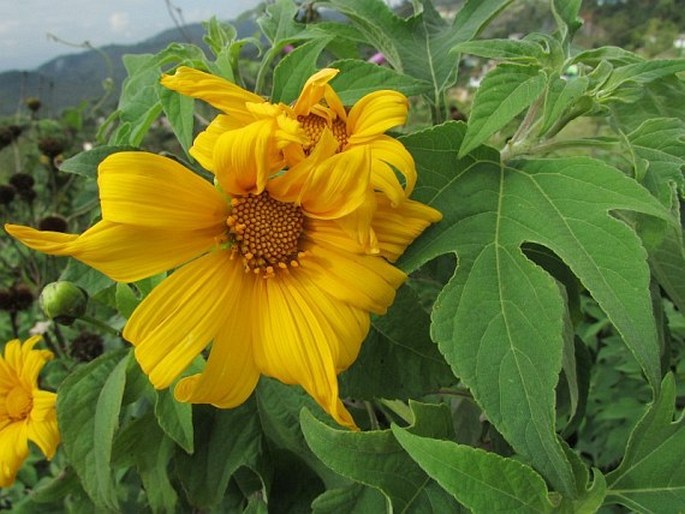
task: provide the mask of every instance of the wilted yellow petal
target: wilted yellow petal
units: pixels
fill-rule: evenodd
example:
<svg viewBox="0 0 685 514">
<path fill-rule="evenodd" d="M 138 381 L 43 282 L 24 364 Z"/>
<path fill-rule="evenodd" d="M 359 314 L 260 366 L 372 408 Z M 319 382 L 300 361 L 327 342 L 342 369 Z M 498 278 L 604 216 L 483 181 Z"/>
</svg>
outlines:
<svg viewBox="0 0 685 514">
<path fill-rule="evenodd" d="M 377 236 L 382 255 L 391 261 L 395 261 L 404 251 L 408 245 L 426 229 L 431 224 L 442 220 L 442 214 L 433 208 L 419 202 L 408 199 L 396 207 L 392 206 L 389 200 L 383 195 L 378 194 L 377 199 L 378 205 L 376 213 L 372 222 L 372 226 Z"/>
<path fill-rule="evenodd" d="M 263 191 L 269 176 L 281 166 L 282 160 L 274 142 L 272 129 L 275 121 L 267 119 L 255 122 L 241 129 L 228 132 L 220 136 L 217 140 L 214 152 L 214 171 L 224 191 L 232 195 L 241 195 L 249 193 L 259 194 Z"/>
<path fill-rule="evenodd" d="M 394 204 L 398 204 L 405 197 L 411 196 L 417 179 L 416 167 L 412 156 L 400 142 L 386 135 L 382 135 L 367 143 L 371 149 L 373 162 L 372 182 L 376 189 L 384 191 L 390 197 Z M 395 170 L 403 175 L 404 181 L 403 189 L 397 178 Z"/>
<path fill-rule="evenodd" d="M 370 168 L 370 153 L 367 148 L 361 147 L 353 151 L 337 154 L 320 162 L 306 160 L 273 180 L 268 185 L 269 192 L 279 201 L 299 203 L 309 217 L 322 219 L 333 219 L 342 217 L 359 208 L 364 201 L 369 190 Z M 323 146 L 321 141 L 318 146 Z"/>
<path fill-rule="evenodd" d="M 245 124 L 227 115 L 222 115 L 217 116 L 195 139 L 192 146 L 189 151 L 190 155 L 194 158 L 208 171 L 215 172 L 214 165 L 214 151 L 218 138 L 223 134 L 229 131 L 239 129 L 245 126 Z"/>
<path fill-rule="evenodd" d="M 379 90 L 365 96 L 354 105 L 348 114 L 347 125 L 349 135 L 350 133 L 349 143 L 353 145 L 364 143 L 382 134 L 391 128 L 405 124 L 408 108 L 408 101 L 405 96 L 398 92 L 389 90 Z"/>
<path fill-rule="evenodd" d="M 330 88 L 327 83 L 331 80 L 339 73 L 339 69 L 325 68 L 309 77 L 293 107 L 294 114 L 305 116 L 309 114 L 314 106 L 318 105 L 320 101 L 324 98 L 327 88 Z"/>
<path fill-rule="evenodd" d="M 161 80 L 161 84 L 165 87 L 185 95 L 202 100 L 230 115 L 244 124 L 248 124 L 254 120 L 253 116 L 245 108 L 245 104 L 249 102 L 255 103 L 264 102 L 263 98 L 253 93 L 247 91 L 233 83 L 220 77 L 184 66 L 180 66 L 173 75 L 164 75 Z"/>
</svg>

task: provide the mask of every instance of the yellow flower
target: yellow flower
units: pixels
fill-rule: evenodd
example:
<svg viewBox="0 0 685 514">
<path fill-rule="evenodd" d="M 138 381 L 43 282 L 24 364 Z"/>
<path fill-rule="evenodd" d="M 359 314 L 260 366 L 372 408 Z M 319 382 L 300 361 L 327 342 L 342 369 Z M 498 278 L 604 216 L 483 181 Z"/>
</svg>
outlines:
<svg viewBox="0 0 685 514">
<path fill-rule="evenodd" d="M 34 442 L 49 460 L 53 457 L 60 440 L 56 417 L 55 404 L 56 394 L 38 389 L 38 376 L 45 363 L 54 356 L 47 350 L 33 350 L 34 345 L 40 340 L 40 336 L 33 336 L 22 344 L 19 340 L 13 340 L 5 344 L 4 356 L 0 356 L 0 487 L 8 487 L 14 482 L 16 474 L 29 453 L 28 440 Z"/>
<path fill-rule="evenodd" d="M 31 248 L 55 255 L 71 255 L 118 281 L 130 282 L 177 267 L 134 311 L 122 335 L 135 346 L 135 356 L 155 387 L 168 388 L 211 341 L 209 357 L 203 372 L 180 380 L 174 391 L 177 400 L 229 408 L 241 404 L 251 394 L 261 374 L 303 387 L 339 424 L 354 428 L 354 421 L 339 398 L 337 375 L 352 364 L 369 329 L 370 313 L 384 314 L 406 276 L 391 264 L 428 225 L 442 218 L 436 210 L 405 197 L 397 202 L 375 182 L 374 147 L 366 141 L 339 151 L 333 131 L 325 128 L 318 143 L 302 160 L 290 162 L 283 149 L 292 142 L 292 126 L 284 136 L 277 128 L 300 123 L 285 107 L 270 104 L 234 86 L 215 95 L 227 104 L 241 97 L 248 108 L 214 122 L 212 132 L 221 123 L 243 122 L 244 128 L 215 137 L 212 163 L 203 157 L 203 142 L 195 142 L 195 155 L 215 172 L 216 188 L 174 160 L 143 152 L 122 152 L 107 157 L 97 169 L 102 220 L 80 235 L 38 231 L 28 227 L 7 225 L 5 230 Z M 323 94 L 328 106 L 335 105 L 326 84 L 313 83 L 322 93 L 307 86 L 301 97 L 304 103 Z M 372 111 L 366 121 L 348 112 L 355 128 L 380 123 Z M 373 232 L 375 249 L 372 254 L 355 230 Z M 217 79 L 203 73 L 207 83 L 198 87 L 213 88 Z M 371 131 L 359 130 L 355 134 L 373 139 Z M 253 113 L 266 113 L 264 118 L 250 122 Z M 222 144 L 227 136 L 232 144 Z"/>
<path fill-rule="evenodd" d="M 242 194 L 262 190 L 270 176 L 284 168 L 293 169 L 314 154 L 317 159 L 304 165 L 308 172 L 298 170 L 303 183 L 312 169 L 334 155 L 349 161 L 365 159 L 371 172 L 368 179 L 372 189 L 384 193 L 396 206 L 410 195 L 416 182 L 416 171 L 413 159 L 401 143 L 383 133 L 406 122 L 408 101 L 401 93 L 390 90 L 380 90 L 364 96 L 348 112 L 329 83 L 337 75 L 339 70 L 327 68 L 316 73 L 307 80 L 299 97 L 293 105 L 273 104 L 219 77 L 187 67 L 180 67 L 174 74 L 163 76 L 161 83 L 167 88 L 205 101 L 222 111 L 195 140 L 190 152 L 205 168 L 215 173 L 229 194 Z M 366 198 L 358 198 L 361 209 L 355 208 L 338 222 L 351 235 L 355 235 L 368 253 L 379 252 L 374 230 L 369 226 L 375 198 L 368 188 Z M 395 169 L 403 176 L 404 185 L 398 179 Z M 248 179 L 257 176 L 256 182 Z"/>
</svg>

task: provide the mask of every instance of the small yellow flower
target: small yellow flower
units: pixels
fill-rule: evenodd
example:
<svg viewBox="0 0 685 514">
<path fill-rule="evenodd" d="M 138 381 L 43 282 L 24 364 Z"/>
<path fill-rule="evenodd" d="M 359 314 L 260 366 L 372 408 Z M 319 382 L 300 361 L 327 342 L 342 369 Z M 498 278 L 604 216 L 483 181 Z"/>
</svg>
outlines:
<svg viewBox="0 0 685 514">
<path fill-rule="evenodd" d="M 408 180 L 397 199 L 378 184 L 378 152 L 390 143 L 378 130 L 396 123 L 396 117 L 384 125 L 371 110 L 366 120 L 337 106 L 326 77 L 310 81 L 294 107 L 275 105 L 212 76 L 189 70 L 196 87 L 213 93 L 216 103 L 243 106 L 230 115 L 221 115 L 195 143 L 193 154 L 215 173 L 216 188 L 174 160 L 143 152 L 122 152 L 107 157 L 97 169 L 102 220 L 80 235 L 44 231 L 8 224 L 6 230 L 29 247 L 53 255 L 71 255 L 118 281 L 131 282 L 177 267 L 134 311 L 122 335 L 135 346 L 135 356 L 155 387 L 164 388 L 172 384 L 211 341 L 211 348 L 204 372 L 181 379 L 174 390 L 177 400 L 229 408 L 242 404 L 252 392 L 261 374 L 303 387 L 339 424 L 353 428 L 356 424 L 339 398 L 337 375 L 352 364 L 369 329 L 370 313 L 384 314 L 406 275 L 391 264 L 428 225 L 442 218 L 436 210 L 406 197 L 413 180 Z M 312 148 L 303 147 L 301 116 L 314 114 L 334 120 L 347 115 L 347 143 L 341 144 L 328 124 Z M 401 148 L 407 177 L 415 170 L 412 158 L 400 143 Z M 367 234 L 373 234 L 373 252 L 369 252 Z M 209 146 L 215 146 L 211 160 L 207 154 Z M 311 104 L 317 98 L 327 102 Z"/>
<path fill-rule="evenodd" d="M 0 487 L 8 487 L 14 482 L 16 474 L 29 454 L 28 440 L 34 442 L 48 459 L 52 458 L 60 441 L 55 408 L 56 394 L 38 389 L 38 376 L 45 363 L 54 356 L 47 350 L 33 350 L 34 345 L 40 340 L 40 336 L 34 336 L 22 343 L 18 340 L 13 340 L 5 344 L 4 356 L 0 356 Z"/>
<path fill-rule="evenodd" d="M 368 253 L 378 252 L 377 240 L 370 224 L 375 196 L 370 194 L 371 189 L 383 192 L 395 206 L 410 195 L 416 182 L 416 171 L 413 159 L 401 143 L 383 133 L 406 122 L 408 101 L 401 93 L 390 90 L 375 91 L 363 97 L 348 112 L 329 83 L 340 70 L 326 68 L 310 76 L 294 105 L 273 104 L 219 77 L 187 67 L 180 67 L 174 74 L 164 76 L 161 82 L 165 87 L 207 102 L 222 111 L 195 140 L 190 152 L 205 168 L 215 173 L 230 194 L 243 194 L 262 189 L 271 175 L 283 169 L 298 167 L 301 187 L 314 167 L 334 156 L 348 162 L 364 159 L 370 172 L 367 193 L 339 224 L 357 237 Z M 257 177 L 255 184 L 244 179 L 253 176 Z M 404 185 L 398 179 L 395 169 L 403 176 Z M 303 161 L 313 155 L 315 159 L 303 165 Z"/>
</svg>

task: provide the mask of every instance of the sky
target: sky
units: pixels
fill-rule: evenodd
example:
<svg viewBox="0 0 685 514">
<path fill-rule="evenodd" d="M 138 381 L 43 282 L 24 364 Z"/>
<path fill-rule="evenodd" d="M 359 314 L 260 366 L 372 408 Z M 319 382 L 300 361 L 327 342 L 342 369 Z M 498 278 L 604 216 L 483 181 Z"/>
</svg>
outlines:
<svg viewBox="0 0 685 514">
<path fill-rule="evenodd" d="M 0 0 L 0 72 L 14 69 L 31 70 L 60 55 L 81 52 L 84 48 L 75 48 L 66 44 L 81 45 L 86 41 L 95 47 L 111 44 L 127 44 L 140 42 L 166 29 L 174 27 L 174 23 L 169 13 L 166 0 Z M 230 20 L 260 4 L 261 0 L 170 0 L 174 14 L 181 13 L 184 21 L 188 23 L 207 20 L 213 15 L 222 20 Z M 67 43 L 62 43 L 49 38 L 50 34 Z"/>
</svg>

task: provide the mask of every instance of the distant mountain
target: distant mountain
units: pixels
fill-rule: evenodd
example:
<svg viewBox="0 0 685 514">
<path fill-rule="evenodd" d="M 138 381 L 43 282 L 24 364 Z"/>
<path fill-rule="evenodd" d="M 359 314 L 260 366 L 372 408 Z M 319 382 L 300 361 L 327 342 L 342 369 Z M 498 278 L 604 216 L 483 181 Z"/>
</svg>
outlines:
<svg viewBox="0 0 685 514">
<path fill-rule="evenodd" d="M 164 31 L 140 43 L 131 45 L 111 45 L 92 50 L 61 56 L 51 60 L 32 71 L 8 71 L 0 73 L 0 117 L 14 114 L 21 102 L 30 97 L 37 97 L 42 101 L 41 115 L 57 115 L 65 108 L 78 105 L 83 100 L 96 101 L 104 96 L 103 81 L 110 76 L 114 82 L 114 90 L 110 98 L 113 106 L 117 99 L 121 84 L 127 75 L 121 59 L 124 54 L 157 53 L 173 42 L 185 42 L 190 41 L 208 51 L 202 39 L 204 31 L 200 22 Z M 242 15 L 231 23 L 236 29 L 239 38 L 255 35 L 258 30 L 255 20 L 259 8 Z M 108 74 L 108 67 L 102 53 L 108 56 L 112 64 L 112 74 Z"/>
</svg>

